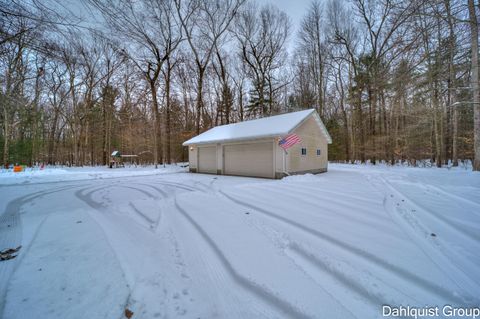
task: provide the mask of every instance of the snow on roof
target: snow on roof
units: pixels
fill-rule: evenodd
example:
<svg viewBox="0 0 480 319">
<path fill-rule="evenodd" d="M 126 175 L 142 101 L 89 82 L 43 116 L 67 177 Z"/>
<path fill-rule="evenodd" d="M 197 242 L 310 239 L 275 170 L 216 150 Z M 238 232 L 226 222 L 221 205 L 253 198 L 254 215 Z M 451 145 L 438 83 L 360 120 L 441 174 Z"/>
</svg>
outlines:
<svg viewBox="0 0 480 319">
<path fill-rule="evenodd" d="M 295 129 L 307 118 L 313 114 L 321 130 L 325 135 L 329 144 L 332 142 L 329 134 L 315 109 L 306 110 L 278 115 L 274 116 L 215 127 L 207 131 L 184 142 L 183 145 L 199 144 L 216 143 L 229 141 L 255 139 L 262 138 L 282 136 L 289 134 Z"/>
</svg>

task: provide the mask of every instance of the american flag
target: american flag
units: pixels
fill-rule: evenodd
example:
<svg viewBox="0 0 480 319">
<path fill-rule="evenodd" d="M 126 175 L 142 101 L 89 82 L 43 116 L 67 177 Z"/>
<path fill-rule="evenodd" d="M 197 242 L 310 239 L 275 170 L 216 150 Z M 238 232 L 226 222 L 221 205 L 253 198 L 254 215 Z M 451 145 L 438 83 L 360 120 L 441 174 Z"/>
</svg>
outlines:
<svg viewBox="0 0 480 319">
<path fill-rule="evenodd" d="M 299 136 L 295 134 L 290 134 L 288 135 L 279 141 L 279 146 L 286 150 L 296 144 L 301 142 L 301 140 Z"/>
</svg>

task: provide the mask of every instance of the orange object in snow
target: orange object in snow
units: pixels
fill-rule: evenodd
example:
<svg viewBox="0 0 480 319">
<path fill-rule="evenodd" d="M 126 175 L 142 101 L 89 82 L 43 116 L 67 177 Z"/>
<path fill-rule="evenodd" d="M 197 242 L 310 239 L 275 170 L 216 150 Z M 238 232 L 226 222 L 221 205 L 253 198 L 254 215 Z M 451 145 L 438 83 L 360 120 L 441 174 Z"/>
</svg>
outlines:
<svg viewBox="0 0 480 319">
<path fill-rule="evenodd" d="M 22 166 L 14 166 L 13 172 L 22 172 L 23 168 Z"/>
</svg>

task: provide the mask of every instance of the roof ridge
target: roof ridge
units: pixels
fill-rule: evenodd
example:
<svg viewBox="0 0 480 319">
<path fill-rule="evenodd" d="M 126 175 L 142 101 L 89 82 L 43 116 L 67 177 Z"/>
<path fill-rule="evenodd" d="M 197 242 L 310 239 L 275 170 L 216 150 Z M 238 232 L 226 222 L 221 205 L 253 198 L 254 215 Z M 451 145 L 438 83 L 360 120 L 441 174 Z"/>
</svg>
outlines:
<svg viewBox="0 0 480 319">
<path fill-rule="evenodd" d="M 312 108 L 310 109 L 306 109 L 298 111 L 290 112 L 283 113 L 269 116 L 258 118 L 250 119 L 238 122 L 226 124 L 218 125 L 211 128 L 212 129 L 217 127 L 221 127 L 225 126 L 234 125 L 251 122 L 260 120 L 264 120 L 273 118 L 281 116 L 289 115 L 302 112 L 310 111 L 312 112 L 316 110 Z"/>
<path fill-rule="evenodd" d="M 255 139 L 279 136 L 288 134 L 292 129 L 296 127 L 312 114 L 317 114 L 314 108 L 298 111 L 286 113 L 255 119 L 234 123 L 227 124 L 216 126 L 184 142 L 183 145 L 200 144 L 211 144 L 229 141 Z M 327 131 L 326 136 L 329 137 Z"/>
</svg>

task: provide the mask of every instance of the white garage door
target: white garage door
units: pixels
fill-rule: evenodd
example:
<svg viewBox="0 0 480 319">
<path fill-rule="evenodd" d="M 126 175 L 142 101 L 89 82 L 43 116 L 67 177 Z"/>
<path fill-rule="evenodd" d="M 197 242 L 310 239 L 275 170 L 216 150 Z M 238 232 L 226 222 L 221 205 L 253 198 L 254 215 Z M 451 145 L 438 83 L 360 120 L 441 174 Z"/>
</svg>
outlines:
<svg viewBox="0 0 480 319">
<path fill-rule="evenodd" d="M 199 147 L 198 150 L 198 171 L 201 173 L 211 173 L 216 174 L 217 172 L 217 157 L 216 146 L 211 146 L 207 147 Z"/>
<path fill-rule="evenodd" d="M 244 144 L 228 145 L 224 146 L 224 166 L 225 174 L 231 175 L 251 176 L 273 178 L 273 142 L 266 142 L 264 143 L 256 143 Z"/>
</svg>

